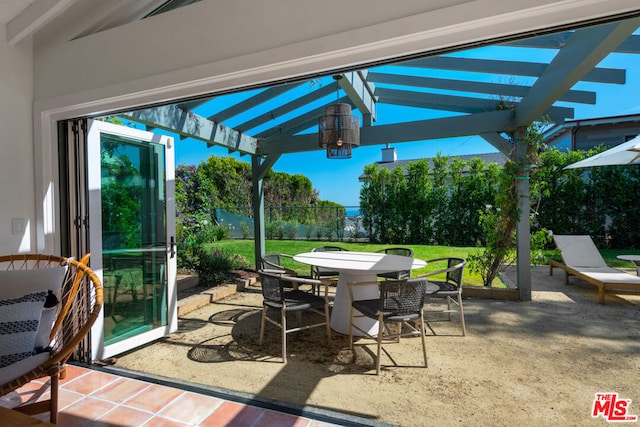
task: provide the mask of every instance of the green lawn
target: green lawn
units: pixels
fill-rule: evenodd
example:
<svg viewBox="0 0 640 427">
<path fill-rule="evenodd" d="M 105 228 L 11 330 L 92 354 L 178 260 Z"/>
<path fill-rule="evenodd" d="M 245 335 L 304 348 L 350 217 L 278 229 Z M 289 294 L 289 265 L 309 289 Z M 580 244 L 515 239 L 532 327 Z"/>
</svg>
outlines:
<svg viewBox="0 0 640 427">
<path fill-rule="evenodd" d="M 323 245 L 331 245 L 340 246 L 351 251 L 370 252 L 394 245 L 387 245 L 363 243 L 326 242 L 299 240 L 266 240 L 266 253 L 280 253 L 293 255 L 298 253 L 309 252 L 315 247 Z M 430 246 L 425 245 L 400 245 L 414 250 L 414 257 L 425 260 L 441 257 L 454 256 L 464 258 L 476 252 L 477 248 L 469 247 Z M 231 239 L 215 242 L 211 247 L 242 255 L 250 261 L 251 265 L 255 265 L 254 250 L 254 240 L 237 240 Z M 640 254 L 639 250 L 618 250 L 606 249 L 600 251 L 608 265 L 615 268 L 632 268 L 633 264 L 628 261 L 617 259 L 617 255 L 626 254 Z M 480 276 L 466 268 L 464 275 L 464 284 L 468 286 L 482 286 L 482 281 Z M 310 266 L 292 261 L 287 261 L 284 266 L 294 269 L 299 274 L 309 275 L 310 271 Z M 414 270 L 414 274 L 420 274 L 433 271 L 436 267 L 427 265 L 425 268 Z M 549 250 L 544 252 L 546 256 L 559 259 L 558 251 Z M 495 287 L 504 287 L 501 281 L 497 280 L 493 283 Z"/>
<path fill-rule="evenodd" d="M 361 243 L 331 242 L 324 242 L 300 240 L 266 240 L 266 253 L 280 253 L 293 255 L 298 253 L 309 252 L 315 247 L 325 245 L 331 245 L 343 247 L 351 251 L 370 252 L 394 245 L 388 245 Z M 441 257 L 453 256 L 467 258 L 469 254 L 473 253 L 478 249 L 471 247 L 460 247 L 413 245 L 401 245 L 410 248 L 414 251 L 414 257 L 425 260 Z M 254 240 L 223 240 L 210 245 L 214 248 L 242 255 L 248 259 L 253 266 L 255 264 L 254 249 Z M 482 286 L 482 281 L 479 275 L 473 274 L 466 267 L 464 275 L 464 284 L 472 286 Z M 310 266 L 290 261 L 284 265 L 293 269 L 300 274 L 310 274 Z M 431 271 L 435 268 L 428 265 L 424 268 L 413 271 L 415 275 Z M 493 286 L 503 286 L 500 282 Z"/>
</svg>

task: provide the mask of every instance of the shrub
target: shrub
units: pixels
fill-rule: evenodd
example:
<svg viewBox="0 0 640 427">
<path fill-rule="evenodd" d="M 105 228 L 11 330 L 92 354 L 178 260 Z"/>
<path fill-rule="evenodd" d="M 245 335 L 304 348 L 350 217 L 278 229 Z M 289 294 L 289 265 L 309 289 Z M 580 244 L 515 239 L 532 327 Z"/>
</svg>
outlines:
<svg viewBox="0 0 640 427">
<path fill-rule="evenodd" d="M 267 224 L 266 229 L 266 233 L 269 239 L 276 239 L 283 240 L 285 235 L 285 223 L 281 221 L 274 221 Z"/>
<path fill-rule="evenodd" d="M 212 242 L 224 240 L 229 238 L 229 229 L 225 226 L 220 225 L 216 225 L 216 226 L 211 227 L 211 235 L 209 239 L 207 239 L 207 242 Z"/>
<path fill-rule="evenodd" d="M 294 240 L 296 238 L 297 232 L 297 223 L 287 222 L 284 225 L 284 229 L 286 237 L 290 240 Z"/>
<path fill-rule="evenodd" d="M 240 226 L 241 228 L 242 238 L 246 240 L 249 236 L 250 235 L 250 231 L 248 223 L 245 221 L 241 221 Z"/>
<path fill-rule="evenodd" d="M 249 261 L 243 256 L 216 249 L 208 251 L 201 248 L 198 252 L 198 263 L 196 267 L 196 271 L 199 276 L 200 283 L 206 285 L 212 285 L 221 283 L 229 277 L 229 273 L 233 270 L 244 269 L 251 267 Z"/>
</svg>

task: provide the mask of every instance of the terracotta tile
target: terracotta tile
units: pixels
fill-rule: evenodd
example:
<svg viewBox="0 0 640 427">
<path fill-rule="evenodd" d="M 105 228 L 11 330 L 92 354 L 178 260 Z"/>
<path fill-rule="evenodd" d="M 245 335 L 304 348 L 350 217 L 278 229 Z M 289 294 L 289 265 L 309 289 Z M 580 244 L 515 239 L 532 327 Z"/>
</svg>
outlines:
<svg viewBox="0 0 640 427">
<path fill-rule="evenodd" d="M 181 390 L 154 384 L 150 384 L 148 388 L 145 389 L 140 393 L 132 397 L 130 400 L 126 401 L 126 405 L 135 407 L 155 413 L 161 410 L 178 397 L 185 392 Z"/>
<path fill-rule="evenodd" d="M 148 384 L 136 380 L 125 378 L 118 378 L 117 380 L 109 384 L 92 394 L 93 397 L 99 398 L 118 403 L 122 403 L 141 392 L 150 386 Z"/>
<path fill-rule="evenodd" d="M 310 423 L 310 419 L 303 418 L 293 415 L 272 411 L 266 411 L 264 415 L 258 421 L 254 426 L 257 427 L 269 427 L 273 426 L 290 427 L 308 427 Z"/>
<path fill-rule="evenodd" d="M 266 411 L 262 409 L 231 402 L 225 401 L 208 417 L 200 423 L 204 427 L 233 426 L 234 427 L 253 426 L 256 422 Z"/>
<path fill-rule="evenodd" d="M 95 372 L 90 369 L 73 365 L 65 365 L 66 376 L 64 380 L 61 380 L 61 382 L 68 382 L 83 375 L 93 372 Z"/>
<path fill-rule="evenodd" d="M 14 407 L 33 399 L 43 400 L 44 396 L 49 396 L 49 387 L 48 383 L 44 384 L 32 381 L 6 395 L 2 396 L 1 400 L 2 400 L 1 406 L 10 407 Z"/>
<path fill-rule="evenodd" d="M 88 395 L 94 392 L 117 379 L 119 377 L 95 371 L 91 371 L 86 375 L 81 376 L 61 385 L 62 388 L 84 394 Z"/>
<path fill-rule="evenodd" d="M 183 421 L 188 423 L 197 424 L 211 414 L 220 404 L 222 400 L 194 393 L 187 392 L 180 396 L 159 413 L 159 415 L 176 420 Z"/>
<path fill-rule="evenodd" d="M 100 417 L 90 426 L 95 427 L 129 426 L 140 426 L 152 418 L 154 414 L 125 406 L 118 406 Z"/>
<path fill-rule="evenodd" d="M 157 416 L 154 416 L 150 421 L 146 423 L 143 427 L 189 427 L 193 424 L 188 424 L 181 422 Z"/>
<path fill-rule="evenodd" d="M 59 393 L 59 402 L 58 407 L 59 411 L 60 411 L 69 406 L 87 397 L 85 395 L 66 390 L 60 388 Z"/>
<path fill-rule="evenodd" d="M 66 408 L 59 413 L 58 425 L 69 427 L 84 427 L 89 425 L 91 421 L 96 419 L 117 406 L 113 403 L 87 397 L 86 398 Z"/>
</svg>

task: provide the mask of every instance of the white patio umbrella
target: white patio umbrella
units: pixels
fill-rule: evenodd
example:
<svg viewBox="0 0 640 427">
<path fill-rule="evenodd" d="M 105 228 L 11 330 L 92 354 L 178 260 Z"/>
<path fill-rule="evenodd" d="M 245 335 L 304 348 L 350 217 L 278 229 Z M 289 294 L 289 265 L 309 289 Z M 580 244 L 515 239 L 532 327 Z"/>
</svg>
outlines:
<svg viewBox="0 0 640 427">
<path fill-rule="evenodd" d="M 640 164 L 640 134 L 633 139 L 626 142 L 615 147 L 593 156 L 567 166 L 563 169 L 583 168 L 586 167 L 616 165 Z"/>
</svg>

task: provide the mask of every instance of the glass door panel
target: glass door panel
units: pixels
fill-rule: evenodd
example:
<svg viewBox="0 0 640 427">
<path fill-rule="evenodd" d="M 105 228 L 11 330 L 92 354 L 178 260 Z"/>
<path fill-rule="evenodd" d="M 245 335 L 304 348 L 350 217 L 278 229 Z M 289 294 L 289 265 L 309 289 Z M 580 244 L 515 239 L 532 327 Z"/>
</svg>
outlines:
<svg viewBox="0 0 640 427">
<path fill-rule="evenodd" d="M 176 297 L 175 286 L 175 259 L 171 254 L 175 225 L 173 194 L 173 175 L 173 159 L 170 139 L 138 130 L 96 121 L 91 124 L 89 135 L 89 169 L 95 171 L 90 174 L 90 226 L 92 261 L 101 252 L 101 271 L 105 294 L 101 329 L 102 343 L 98 352 L 103 358 L 139 346 L 174 330 L 176 322 L 174 310 Z M 172 154 L 169 162 L 167 152 Z"/>
</svg>

